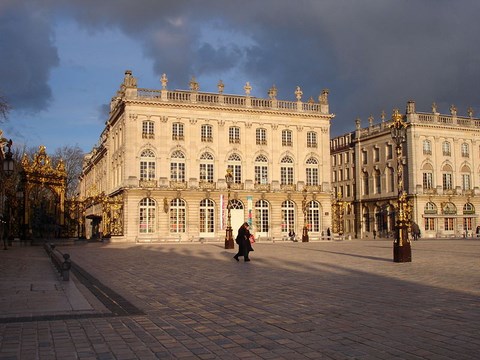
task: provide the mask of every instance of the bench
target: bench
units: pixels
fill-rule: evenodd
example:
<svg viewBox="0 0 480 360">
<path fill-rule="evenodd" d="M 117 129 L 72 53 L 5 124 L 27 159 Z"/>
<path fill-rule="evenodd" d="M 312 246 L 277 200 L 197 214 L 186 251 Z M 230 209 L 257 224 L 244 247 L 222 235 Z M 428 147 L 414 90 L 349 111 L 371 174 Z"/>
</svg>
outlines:
<svg viewBox="0 0 480 360">
<path fill-rule="evenodd" d="M 66 253 L 62 256 L 59 252 L 55 251 L 55 244 L 44 243 L 44 248 L 59 273 L 61 274 L 63 281 L 69 281 L 69 273 L 71 268 L 71 264 L 70 255 Z"/>
</svg>

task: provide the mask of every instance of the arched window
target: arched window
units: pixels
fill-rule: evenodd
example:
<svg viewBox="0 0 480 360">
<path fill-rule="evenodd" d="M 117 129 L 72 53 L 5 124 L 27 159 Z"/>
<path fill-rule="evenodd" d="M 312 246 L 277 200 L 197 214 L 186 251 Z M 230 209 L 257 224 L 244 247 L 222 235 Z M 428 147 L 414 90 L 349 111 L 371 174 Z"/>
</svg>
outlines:
<svg viewBox="0 0 480 360">
<path fill-rule="evenodd" d="M 139 204 L 139 233 L 143 234 L 147 234 L 155 232 L 155 221 L 156 205 L 154 200 L 150 198 L 143 198 Z"/>
<path fill-rule="evenodd" d="M 319 182 L 318 175 L 318 162 L 316 158 L 310 157 L 306 162 L 306 185 L 313 186 L 318 186 Z"/>
<path fill-rule="evenodd" d="M 154 122 L 149 120 L 142 122 L 142 138 L 145 139 L 153 139 L 154 137 Z"/>
<path fill-rule="evenodd" d="M 213 183 L 214 171 L 214 159 L 213 155 L 208 152 L 204 152 L 200 157 L 200 181 L 203 182 Z"/>
<path fill-rule="evenodd" d="M 446 141 L 445 140 L 442 144 L 442 151 L 444 156 L 451 156 L 451 146 L 450 142 Z"/>
<path fill-rule="evenodd" d="M 442 169 L 442 176 L 443 190 L 449 190 L 453 189 L 453 170 L 451 166 L 449 165 L 445 165 Z"/>
<path fill-rule="evenodd" d="M 265 200 L 260 200 L 255 203 L 255 231 L 257 232 L 264 233 L 268 233 L 269 229 L 269 205 L 267 201 Z"/>
<path fill-rule="evenodd" d="M 268 162 L 267 158 L 263 155 L 260 155 L 256 157 L 254 171 L 255 169 L 255 184 L 268 184 Z"/>
<path fill-rule="evenodd" d="M 461 169 L 462 191 L 463 190 L 470 190 L 471 188 L 471 176 L 470 174 L 471 172 L 469 167 L 465 165 Z"/>
<path fill-rule="evenodd" d="M 170 203 L 170 233 L 182 233 L 186 232 L 186 206 L 185 201 L 179 198 L 174 198 Z"/>
<path fill-rule="evenodd" d="M 214 227 L 215 209 L 214 202 L 210 199 L 203 199 L 200 203 L 200 233 L 214 233 Z"/>
<path fill-rule="evenodd" d="M 185 171 L 186 173 L 185 157 L 184 153 L 178 150 L 173 152 L 171 156 L 170 169 L 170 179 L 171 181 L 180 182 L 185 182 Z"/>
<path fill-rule="evenodd" d="M 463 207 L 463 214 L 475 214 L 475 209 L 474 205 L 470 203 L 466 203 Z"/>
<path fill-rule="evenodd" d="M 294 162 L 292 158 L 290 156 L 286 156 L 282 158 L 281 162 L 281 166 L 280 168 L 281 172 L 280 177 L 281 181 L 281 185 L 293 185 L 294 181 L 294 170 L 293 166 Z"/>
<path fill-rule="evenodd" d="M 308 227 L 310 232 L 320 232 L 321 227 L 320 218 L 320 205 L 318 201 L 310 201 L 307 205 L 307 219 Z"/>
<path fill-rule="evenodd" d="M 292 136 L 292 131 L 290 130 L 282 130 L 282 146 L 291 146 L 293 145 Z"/>
<path fill-rule="evenodd" d="M 435 203 L 431 202 L 427 202 L 425 205 L 424 209 L 424 213 L 427 214 L 437 214 L 438 211 L 436 206 Z"/>
<path fill-rule="evenodd" d="M 433 178 L 433 167 L 431 164 L 427 163 L 422 168 L 423 185 L 423 189 L 431 189 L 434 187 Z"/>
<path fill-rule="evenodd" d="M 155 155 L 152 150 L 146 149 L 141 153 L 140 160 L 140 180 L 151 180 L 155 179 Z"/>
<path fill-rule="evenodd" d="M 266 129 L 262 128 L 258 128 L 260 129 L 256 129 L 256 144 L 259 145 L 267 145 L 267 133 Z"/>
<path fill-rule="evenodd" d="M 426 155 L 430 155 L 432 154 L 432 150 L 431 141 L 429 140 L 424 140 L 423 143 L 423 154 Z"/>
<path fill-rule="evenodd" d="M 282 233 L 288 233 L 295 230 L 295 206 L 294 202 L 290 200 L 287 200 L 282 203 L 281 212 L 282 210 Z"/>
<path fill-rule="evenodd" d="M 233 178 L 233 182 L 239 184 L 242 182 L 242 170 L 241 159 L 239 155 L 235 153 L 232 153 L 228 158 L 228 163 L 227 167 L 232 171 Z"/>
</svg>

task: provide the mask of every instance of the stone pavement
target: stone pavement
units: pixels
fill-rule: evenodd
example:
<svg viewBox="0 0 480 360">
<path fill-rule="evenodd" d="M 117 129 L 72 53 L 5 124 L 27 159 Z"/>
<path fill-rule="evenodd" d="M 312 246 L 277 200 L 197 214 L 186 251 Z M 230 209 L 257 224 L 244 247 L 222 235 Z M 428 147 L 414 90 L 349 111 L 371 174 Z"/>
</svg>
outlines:
<svg viewBox="0 0 480 360">
<path fill-rule="evenodd" d="M 89 244 L 61 247 L 62 251 L 70 253 L 73 261 L 89 273 L 78 273 L 68 283 L 61 281 L 41 247 L 14 247 L 0 253 L 0 359 L 233 359 L 478 359 L 480 352 L 480 241 L 475 239 L 461 240 L 422 240 L 412 245 L 412 263 L 392 263 L 392 241 L 351 241 L 304 243 L 257 243 L 249 263 L 233 261 L 234 250 L 224 250 L 222 244 Z M 100 300 L 101 294 L 109 301 Z"/>
</svg>

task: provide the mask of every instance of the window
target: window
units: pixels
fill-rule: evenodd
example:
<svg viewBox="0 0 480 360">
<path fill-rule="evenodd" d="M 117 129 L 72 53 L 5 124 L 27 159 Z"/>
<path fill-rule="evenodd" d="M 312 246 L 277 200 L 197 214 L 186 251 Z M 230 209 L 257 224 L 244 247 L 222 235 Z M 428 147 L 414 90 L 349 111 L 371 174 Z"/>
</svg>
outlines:
<svg viewBox="0 0 480 360">
<path fill-rule="evenodd" d="M 471 231 L 472 229 L 472 218 L 468 217 L 469 218 L 463 218 L 463 229 L 467 231 Z"/>
<path fill-rule="evenodd" d="M 307 131 L 307 147 L 310 148 L 317 148 L 317 133 L 313 131 L 309 131 L 308 133 Z"/>
<path fill-rule="evenodd" d="M 280 170 L 281 172 L 280 177 L 281 181 L 281 185 L 293 185 L 294 181 L 293 166 L 294 161 L 293 160 L 290 156 L 285 156 L 281 161 L 281 165 Z"/>
<path fill-rule="evenodd" d="M 433 187 L 433 173 L 431 172 L 424 172 L 423 175 L 423 189 L 432 189 Z"/>
<path fill-rule="evenodd" d="M 431 141 L 427 140 L 424 140 L 423 143 L 423 154 L 426 155 L 431 155 L 432 153 Z"/>
<path fill-rule="evenodd" d="M 201 141 L 204 142 L 213 142 L 213 129 L 211 125 L 205 125 L 205 124 L 201 126 Z"/>
<path fill-rule="evenodd" d="M 200 203 L 200 233 L 214 233 L 214 223 L 215 211 L 214 202 L 210 199 L 203 199 Z"/>
<path fill-rule="evenodd" d="M 475 214 L 475 209 L 472 203 L 466 203 L 463 207 L 463 214 Z"/>
<path fill-rule="evenodd" d="M 214 172 L 214 160 L 213 155 L 208 152 L 204 152 L 200 157 L 200 182 L 214 183 L 213 182 Z"/>
<path fill-rule="evenodd" d="M 395 185 L 396 181 L 395 172 L 394 168 L 389 167 L 388 169 L 389 175 L 390 185 L 390 189 L 389 187 L 390 192 L 394 192 L 395 190 Z"/>
<path fill-rule="evenodd" d="M 145 198 L 140 201 L 139 206 L 139 232 L 142 234 L 153 233 L 155 228 L 154 223 L 155 225 L 155 209 L 156 205 L 154 200 L 150 198 Z"/>
<path fill-rule="evenodd" d="M 466 143 L 462 143 L 461 148 L 461 156 L 464 157 L 468 158 L 469 156 L 469 145 Z"/>
<path fill-rule="evenodd" d="M 234 183 L 239 184 L 242 182 L 242 172 L 241 159 L 239 155 L 235 153 L 230 155 L 228 159 L 228 163 L 227 167 L 232 170 L 233 180 Z"/>
<path fill-rule="evenodd" d="M 318 202 L 319 201 L 310 201 L 307 205 L 307 220 L 309 231 L 314 232 L 320 232 L 321 227 L 320 220 L 320 206 Z"/>
<path fill-rule="evenodd" d="M 180 182 L 185 182 L 185 155 L 180 151 L 174 151 L 171 157 L 170 170 L 170 179 L 171 181 Z"/>
<path fill-rule="evenodd" d="M 374 148 L 374 160 L 375 162 L 379 162 L 380 160 L 380 152 L 379 148 Z"/>
<path fill-rule="evenodd" d="M 377 194 L 380 194 L 381 192 L 381 175 L 379 170 L 375 170 L 374 175 L 375 189 Z"/>
<path fill-rule="evenodd" d="M 186 208 L 185 201 L 178 198 L 174 198 L 170 203 L 170 233 L 184 233 L 186 230 Z"/>
<path fill-rule="evenodd" d="M 311 186 L 318 186 L 319 182 L 318 173 L 318 160 L 312 157 L 306 160 L 306 185 Z"/>
<path fill-rule="evenodd" d="M 450 142 L 446 141 L 445 140 L 442 144 L 442 151 L 444 156 L 451 156 L 451 147 Z"/>
<path fill-rule="evenodd" d="M 426 216 L 425 221 L 425 230 L 428 231 L 434 231 L 435 229 L 435 219 L 433 218 L 427 218 Z"/>
<path fill-rule="evenodd" d="M 293 201 L 287 200 L 282 203 L 282 233 L 288 233 L 295 230 L 295 207 Z"/>
<path fill-rule="evenodd" d="M 444 225 L 445 231 L 453 231 L 454 229 L 454 218 L 445 218 L 444 221 Z"/>
<path fill-rule="evenodd" d="M 470 174 L 462 174 L 462 190 L 469 190 L 471 189 Z"/>
<path fill-rule="evenodd" d="M 362 162 L 363 164 L 367 164 L 368 162 L 368 158 L 367 151 L 363 150 L 362 153 Z"/>
<path fill-rule="evenodd" d="M 282 146 L 292 146 L 292 131 L 290 130 L 282 130 Z"/>
<path fill-rule="evenodd" d="M 449 190 L 453 189 L 453 172 L 452 168 L 448 165 L 445 165 L 443 169 L 442 168 L 443 174 L 442 172 L 443 188 L 445 190 Z"/>
<path fill-rule="evenodd" d="M 368 195 L 369 193 L 369 180 L 368 173 L 364 172 L 366 173 L 363 173 L 363 193 L 364 195 Z"/>
<path fill-rule="evenodd" d="M 262 128 L 260 128 L 256 130 L 256 144 L 259 145 L 265 145 L 267 144 L 266 133 L 266 129 Z"/>
<path fill-rule="evenodd" d="M 269 229 L 269 206 L 267 201 L 265 200 L 260 200 L 255 203 L 255 231 L 257 232 L 264 233 L 268 233 Z"/>
<path fill-rule="evenodd" d="M 268 161 L 266 157 L 262 155 L 259 155 L 255 160 L 255 184 L 267 184 L 268 182 Z"/>
<path fill-rule="evenodd" d="M 146 149 L 148 150 L 144 150 L 141 154 L 140 161 L 140 180 L 151 180 L 155 179 L 155 155 L 152 150 Z"/>
<path fill-rule="evenodd" d="M 154 122 L 152 121 L 143 121 L 142 124 L 142 138 L 145 139 L 153 139 L 154 137 Z"/>
<path fill-rule="evenodd" d="M 387 160 L 391 160 L 393 157 L 393 145 L 391 144 L 387 144 L 386 151 L 386 156 Z"/>
<path fill-rule="evenodd" d="M 173 123 L 172 126 L 172 140 L 184 140 L 184 127 L 182 123 Z"/>
<path fill-rule="evenodd" d="M 240 144 L 240 128 L 238 127 L 230 127 L 229 130 L 229 143 L 232 144 Z"/>
</svg>

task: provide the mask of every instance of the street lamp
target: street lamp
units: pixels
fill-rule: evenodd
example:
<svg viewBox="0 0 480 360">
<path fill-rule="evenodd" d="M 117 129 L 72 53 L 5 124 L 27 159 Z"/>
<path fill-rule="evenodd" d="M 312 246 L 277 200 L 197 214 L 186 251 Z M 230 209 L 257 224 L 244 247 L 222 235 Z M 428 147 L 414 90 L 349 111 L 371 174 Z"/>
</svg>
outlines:
<svg viewBox="0 0 480 360">
<path fill-rule="evenodd" d="M 302 193 L 303 193 L 302 207 L 304 219 L 304 224 L 302 234 L 302 242 L 309 242 L 308 228 L 307 225 L 307 190 L 305 186 Z"/>
<path fill-rule="evenodd" d="M 4 138 L 0 137 L 0 143 L 4 147 L 2 153 L 3 156 L 2 161 L 2 168 L 4 177 L 9 177 L 13 174 L 14 170 L 14 164 L 13 155 L 11 151 L 11 147 L 13 143 L 11 139 L 8 140 Z M 1 198 L 2 204 L 1 203 L 2 212 L 0 221 L 1 225 L 0 235 L 3 241 L 4 250 L 8 250 L 7 243 L 7 239 L 4 234 L 5 226 L 6 223 L 4 218 L 5 206 L 4 208 L 5 202 L 5 190 L 6 186 L 5 182 L 2 186 L 2 194 Z M 0 136 L 2 132 L 0 130 Z"/>
<path fill-rule="evenodd" d="M 411 210 L 407 198 L 407 194 L 404 188 L 402 145 L 406 140 L 406 132 L 409 124 L 403 120 L 403 116 L 400 114 L 398 109 L 395 109 L 392 118 L 392 122 L 390 125 L 391 136 L 396 146 L 397 162 L 397 173 L 398 193 L 397 204 L 396 233 L 393 250 L 393 262 L 411 262 L 411 245 L 408 236 L 408 224 L 410 220 L 410 214 Z"/>
<path fill-rule="evenodd" d="M 233 182 L 233 177 L 232 170 L 231 168 L 227 168 L 225 178 L 227 185 L 228 192 L 227 193 L 227 223 L 225 241 L 225 249 L 234 249 L 234 244 L 232 232 L 231 221 L 231 210 L 230 195 L 231 185 Z"/>
</svg>

